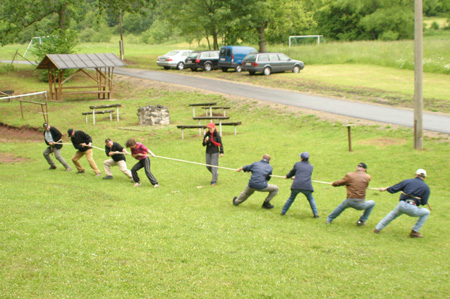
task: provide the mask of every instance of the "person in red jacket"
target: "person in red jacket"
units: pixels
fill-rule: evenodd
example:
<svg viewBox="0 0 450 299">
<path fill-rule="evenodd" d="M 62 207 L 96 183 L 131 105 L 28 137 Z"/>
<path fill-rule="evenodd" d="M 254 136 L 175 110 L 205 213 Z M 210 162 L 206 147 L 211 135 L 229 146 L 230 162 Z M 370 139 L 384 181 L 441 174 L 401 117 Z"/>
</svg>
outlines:
<svg viewBox="0 0 450 299">
<path fill-rule="evenodd" d="M 126 147 L 130 148 L 133 157 L 139 161 L 135 164 L 131 170 L 132 176 L 135 183 L 133 187 L 137 187 L 141 186 L 140 178 L 136 172 L 142 168 L 144 168 L 147 177 L 155 189 L 159 187 L 158 182 L 151 172 L 150 169 L 150 160 L 148 156 L 149 153 L 152 157 L 156 157 L 150 150 L 141 143 L 137 143 L 134 139 L 129 139 L 126 143 Z"/>
<path fill-rule="evenodd" d="M 224 154 L 222 140 L 219 133 L 217 131 L 214 123 L 209 123 L 207 126 L 208 131 L 204 136 L 202 145 L 206 147 L 206 165 L 214 165 L 212 166 L 207 166 L 208 171 L 210 171 L 212 175 L 211 186 L 215 186 L 217 182 L 218 176 L 218 168 L 214 166 L 219 166 L 219 154 L 222 158 Z"/>
</svg>

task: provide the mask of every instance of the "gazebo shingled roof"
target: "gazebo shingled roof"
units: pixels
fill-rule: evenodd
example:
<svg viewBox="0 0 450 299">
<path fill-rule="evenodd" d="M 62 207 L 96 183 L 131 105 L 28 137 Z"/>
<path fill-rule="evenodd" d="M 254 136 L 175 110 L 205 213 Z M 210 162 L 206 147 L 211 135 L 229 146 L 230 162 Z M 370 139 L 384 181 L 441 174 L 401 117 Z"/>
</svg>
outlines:
<svg viewBox="0 0 450 299">
<path fill-rule="evenodd" d="M 93 68 L 116 67 L 121 67 L 126 66 L 115 54 L 111 53 L 101 53 L 99 54 L 47 54 L 45 58 L 41 61 L 37 67 L 37 69 L 76 69 Z"/>
</svg>

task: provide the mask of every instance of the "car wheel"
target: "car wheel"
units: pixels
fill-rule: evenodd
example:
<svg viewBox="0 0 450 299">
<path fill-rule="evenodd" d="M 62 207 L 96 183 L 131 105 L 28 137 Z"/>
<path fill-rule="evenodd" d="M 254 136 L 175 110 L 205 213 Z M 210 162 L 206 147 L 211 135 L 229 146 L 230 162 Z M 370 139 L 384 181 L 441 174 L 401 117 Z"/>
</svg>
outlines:
<svg viewBox="0 0 450 299">
<path fill-rule="evenodd" d="M 249 71 L 250 76 L 251 75 L 255 75 L 255 71 Z"/>
<path fill-rule="evenodd" d="M 179 62 L 177 65 L 177 69 L 179 70 L 183 70 L 184 68 L 184 63 L 183 62 Z"/>
<path fill-rule="evenodd" d="M 264 75 L 266 75 L 267 76 L 271 74 L 271 70 L 270 67 L 266 67 L 266 69 L 265 67 L 263 71 Z"/>
<path fill-rule="evenodd" d="M 198 70 L 196 69 L 198 68 L 191 68 L 191 72 L 192 70 L 193 72 Z"/>
<path fill-rule="evenodd" d="M 166 70 L 169 70 L 171 68 L 167 66 L 164 66 L 165 71 Z"/>
<path fill-rule="evenodd" d="M 211 71 L 212 70 L 212 66 L 211 63 L 205 63 L 204 68 L 205 71 Z"/>
<path fill-rule="evenodd" d="M 235 69 L 236 69 L 236 72 L 241 72 L 242 70 L 242 66 L 241 65 L 237 65 Z"/>
<path fill-rule="evenodd" d="M 298 66 L 294 66 L 293 71 L 293 73 L 299 73 L 300 71 L 300 67 Z"/>
<path fill-rule="evenodd" d="M 221 68 L 223 72 L 227 72 L 228 70 L 228 68 Z"/>
</svg>

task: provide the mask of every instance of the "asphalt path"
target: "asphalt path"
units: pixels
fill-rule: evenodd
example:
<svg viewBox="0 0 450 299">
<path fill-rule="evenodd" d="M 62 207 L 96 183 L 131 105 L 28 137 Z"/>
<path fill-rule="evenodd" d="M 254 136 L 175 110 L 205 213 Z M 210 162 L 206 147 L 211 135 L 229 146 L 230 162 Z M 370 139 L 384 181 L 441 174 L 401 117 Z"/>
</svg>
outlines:
<svg viewBox="0 0 450 299">
<path fill-rule="evenodd" d="M 355 102 L 309 95 L 297 92 L 238 83 L 229 81 L 177 74 L 173 71 L 155 71 L 127 68 L 116 68 L 115 73 L 128 76 L 174 84 L 183 85 L 191 87 L 220 93 L 292 106 L 362 119 L 370 120 L 384 123 L 409 127 L 413 128 L 414 114 L 412 110 L 402 109 L 364 103 Z M 450 134 L 450 117 L 442 115 L 427 113 L 423 113 L 423 128 L 425 130 Z M 9 61 L 0 61 L 1 62 L 11 62 Z"/>
<path fill-rule="evenodd" d="M 414 112 L 411 110 L 401 109 L 377 105 L 347 101 L 303 94 L 299 92 L 254 86 L 249 84 L 243 84 L 229 81 L 195 77 L 195 76 L 177 74 L 172 71 L 154 71 L 124 68 L 116 68 L 115 71 L 118 74 L 168 83 L 182 85 L 220 93 L 254 99 L 325 112 L 385 123 L 409 127 L 413 127 L 414 117 Z M 450 117 L 428 113 L 423 113 L 423 126 L 424 130 L 446 133 L 450 133 Z"/>
</svg>

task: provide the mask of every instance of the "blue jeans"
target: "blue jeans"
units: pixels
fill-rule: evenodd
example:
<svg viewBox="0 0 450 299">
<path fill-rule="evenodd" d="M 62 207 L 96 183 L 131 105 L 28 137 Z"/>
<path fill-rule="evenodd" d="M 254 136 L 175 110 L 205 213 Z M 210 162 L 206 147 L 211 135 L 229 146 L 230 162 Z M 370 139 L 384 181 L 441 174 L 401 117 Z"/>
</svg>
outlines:
<svg viewBox="0 0 450 299">
<path fill-rule="evenodd" d="M 303 193 L 306 197 L 309 202 L 311 208 L 314 215 L 318 215 L 318 213 L 315 201 L 312 195 L 312 191 L 305 190 L 299 189 L 291 189 L 291 194 L 284 206 L 281 213 L 284 214 L 287 212 L 299 193 Z"/>
<path fill-rule="evenodd" d="M 424 208 L 420 208 L 415 205 L 410 204 L 405 201 L 400 201 L 396 208 L 387 215 L 380 221 L 376 227 L 376 229 L 381 231 L 386 226 L 400 215 L 405 214 L 412 217 L 420 217 L 417 221 L 412 230 L 416 232 L 419 232 L 421 228 L 429 216 L 430 211 Z"/>
<path fill-rule="evenodd" d="M 329 215 L 327 219 L 328 222 L 331 222 L 336 218 L 346 209 L 350 207 L 359 210 L 364 210 L 364 212 L 360 219 L 362 222 L 366 222 L 368 220 L 369 216 L 375 205 L 375 203 L 373 200 L 367 201 L 364 200 L 366 199 L 359 199 L 347 198 L 331 213 Z"/>
</svg>

